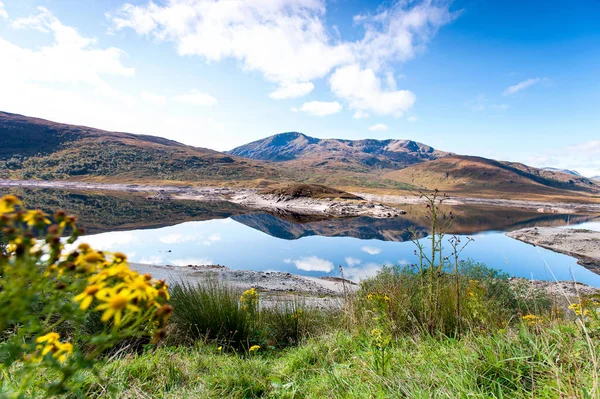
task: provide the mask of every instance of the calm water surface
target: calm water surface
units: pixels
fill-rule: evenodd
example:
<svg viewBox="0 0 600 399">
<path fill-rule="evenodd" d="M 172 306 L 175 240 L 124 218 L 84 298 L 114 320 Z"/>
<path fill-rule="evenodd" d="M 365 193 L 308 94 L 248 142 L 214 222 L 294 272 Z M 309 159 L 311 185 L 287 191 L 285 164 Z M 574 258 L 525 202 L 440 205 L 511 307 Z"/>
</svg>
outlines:
<svg viewBox="0 0 600 399">
<path fill-rule="evenodd" d="M 233 269 L 246 269 L 266 271 L 281 271 L 312 276 L 339 275 L 338 265 L 343 266 L 345 277 L 358 279 L 375 274 L 383 265 L 411 264 L 417 261 L 409 229 L 415 231 L 425 243 L 428 223 L 422 206 L 407 208 L 407 216 L 391 219 L 375 219 L 363 217 L 350 219 L 315 219 L 290 215 L 280 217 L 264 213 L 253 213 L 232 204 L 175 201 L 153 202 L 134 194 L 78 193 L 55 190 L 10 190 L 22 198 L 28 207 L 49 210 L 61 208 L 78 215 L 89 234 L 79 239 L 101 250 L 126 252 L 132 262 L 175 266 L 221 264 Z M 577 280 L 600 288 L 600 277 L 579 265 L 574 258 L 523 243 L 505 236 L 506 231 L 533 226 L 583 227 L 600 231 L 600 217 L 584 215 L 551 215 L 504 208 L 455 207 L 443 209 L 447 216 L 450 210 L 458 216 L 450 231 L 464 238 L 469 237 L 474 239 L 462 253 L 461 258 L 480 262 L 514 276 L 546 280 Z"/>
</svg>

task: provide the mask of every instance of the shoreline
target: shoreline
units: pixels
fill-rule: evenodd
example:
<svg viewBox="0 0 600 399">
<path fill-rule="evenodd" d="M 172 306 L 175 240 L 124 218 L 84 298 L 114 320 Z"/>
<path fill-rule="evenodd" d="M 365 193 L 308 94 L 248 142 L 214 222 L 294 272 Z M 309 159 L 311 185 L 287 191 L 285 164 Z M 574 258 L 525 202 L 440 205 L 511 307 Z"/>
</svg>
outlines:
<svg viewBox="0 0 600 399">
<path fill-rule="evenodd" d="M 342 306 L 344 301 L 344 295 L 356 293 L 359 288 L 359 283 L 334 277 L 312 277 L 276 271 L 233 270 L 221 265 L 207 265 L 165 266 L 131 263 L 131 267 L 141 273 L 150 273 L 154 278 L 165 279 L 172 284 L 182 282 L 194 284 L 212 281 L 221 282 L 241 291 L 253 288 L 260 291 L 266 304 L 276 301 L 300 301 L 307 305 L 325 308 L 329 308 Z M 582 283 L 571 281 L 554 281 L 534 280 L 511 276 L 510 280 L 513 285 L 527 284 L 531 290 L 542 289 L 561 302 L 568 301 L 581 295 L 590 295 L 600 293 L 600 288 L 593 287 Z"/>
<path fill-rule="evenodd" d="M 590 230 L 573 228 L 539 227 L 532 227 L 505 233 L 509 237 L 531 245 L 537 246 L 570 256 L 578 259 L 578 264 L 597 274 L 600 274 L 600 232 Z"/>
<path fill-rule="evenodd" d="M 0 180 L 0 187 L 46 188 L 50 189 L 114 191 L 136 193 L 157 193 L 147 199 L 159 200 L 228 201 L 251 209 L 279 213 L 295 213 L 305 215 L 318 215 L 336 217 L 371 216 L 377 218 L 397 217 L 403 213 L 399 206 L 426 203 L 420 196 L 395 195 L 380 195 L 357 192 L 351 192 L 365 201 L 347 200 L 320 200 L 309 198 L 299 198 L 284 200 L 279 196 L 258 193 L 257 189 L 220 187 L 187 187 L 164 185 L 125 184 L 64 181 L 14 180 Z M 540 213 L 558 213 L 562 214 L 583 213 L 600 213 L 600 204 L 549 202 L 480 198 L 466 197 L 448 197 L 443 204 L 452 206 L 469 205 L 479 205 L 534 210 Z"/>
</svg>

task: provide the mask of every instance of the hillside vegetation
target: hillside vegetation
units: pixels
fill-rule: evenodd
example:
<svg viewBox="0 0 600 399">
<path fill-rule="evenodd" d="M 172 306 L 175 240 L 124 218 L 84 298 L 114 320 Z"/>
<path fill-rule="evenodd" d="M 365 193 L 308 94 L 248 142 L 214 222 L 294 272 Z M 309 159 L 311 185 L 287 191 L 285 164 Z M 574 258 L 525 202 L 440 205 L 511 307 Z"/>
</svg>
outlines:
<svg viewBox="0 0 600 399">
<path fill-rule="evenodd" d="M 276 177 L 280 174 L 266 165 L 220 153 L 212 150 L 188 146 L 177 142 L 158 137 L 105 131 L 88 127 L 63 124 L 8 113 L 0 112 L 0 177 L 22 179 L 80 179 L 93 176 L 107 177 L 126 180 L 169 180 L 184 181 L 245 180 Z"/>
<path fill-rule="evenodd" d="M 384 177 L 395 181 L 433 189 L 445 190 L 458 193 L 496 193 L 515 194 L 520 193 L 550 195 L 565 194 L 565 190 L 591 194 L 600 193 L 600 186 L 588 179 L 571 175 L 565 173 L 543 170 L 516 163 L 502 162 L 480 157 L 451 155 L 434 161 L 411 166 L 401 170 L 386 173 Z"/>
</svg>

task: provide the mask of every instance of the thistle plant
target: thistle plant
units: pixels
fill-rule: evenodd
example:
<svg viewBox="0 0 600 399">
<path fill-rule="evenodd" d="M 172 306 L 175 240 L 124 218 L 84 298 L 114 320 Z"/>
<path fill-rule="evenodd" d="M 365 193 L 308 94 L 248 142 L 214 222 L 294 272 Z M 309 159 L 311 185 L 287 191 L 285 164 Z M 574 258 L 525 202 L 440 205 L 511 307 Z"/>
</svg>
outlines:
<svg viewBox="0 0 600 399">
<path fill-rule="evenodd" d="M 167 303 L 169 296 L 167 283 L 153 279 L 150 275 L 141 275 L 129 268 L 126 256 L 121 253 L 110 254 L 94 250 L 88 244 L 81 244 L 75 249 L 67 250 L 66 246 L 72 246 L 81 233 L 76 224 L 76 219 L 60 211 L 55 214 L 53 223 L 48 215 L 38 210 L 27 210 L 16 196 L 7 196 L 0 199 L 0 228 L 7 242 L 4 252 L 0 253 L 0 367 L 3 378 L 3 393 L 20 397 L 56 396 L 71 391 L 70 381 L 84 369 L 96 370 L 95 366 L 102 354 L 126 338 L 137 338 L 153 335 L 156 341 L 164 335 L 166 322 L 174 309 Z M 92 334 L 86 334 L 86 321 L 95 314 L 99 314 L 104 328 Z M 45 385 L 41 380 L 51 381 Z"/>
</svg>

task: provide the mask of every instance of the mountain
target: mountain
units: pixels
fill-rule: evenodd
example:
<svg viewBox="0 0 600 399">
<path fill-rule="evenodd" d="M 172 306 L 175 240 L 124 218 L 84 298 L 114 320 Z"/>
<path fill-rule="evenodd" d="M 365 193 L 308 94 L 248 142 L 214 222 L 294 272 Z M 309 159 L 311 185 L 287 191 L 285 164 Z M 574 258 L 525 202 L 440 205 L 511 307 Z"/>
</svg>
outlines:
<svg viewBox="0 0 600 399">
<path fill-rule="evenodd" d="M 278 177 L 279 173 L 269 166 L 262 163 L 225 154 L 207 149 L 188 146 L 174 141 L 152 136 L 106 131 L 88 127 L 70 125 L 8 113 L 0 112 L 0 178 L 28 179 L 32 178 L 51 179 L 60 179 L 98 177 L 123 181 L 134 179 L 138 181 L 145 180 L 211 181 L 226 180 L 243 180 Z"/>
<path fill-rule="evenodd" d="M 338 169 L 370 170 L 377 169 L 397 169 L 426 161 L 434 160 L 448 155 L 448 153 L 436 150 L 429 146 L 410 140 L 376 140 L 372 139 L 360 140 L 326 139 L 314 138 L 298 132 L 288 132 L 279 134 L 238 147 L 227 153 L 247 158 L 275 162 L 287 162 L 295 164 Z"/>
<path fill-rule="evenodd" d="M 593 181 L 598 182 L 600 183 L 600 176 L 596 176 L 589 178 Z"/>
<path fill-rule="evenodd" d="M 575 176 L 581 176 L 581 174 L 576 171 L 572 170 L 555 168 L 551 167 L 545 167 L 540 169 L 553 172 L 558 172 L 568 174 Z"/>
<path fill-rule="evenodd" d="M 487 193 L 508 193 L 541 194 L 550 195 L 565 194 L 564 190 L 591 193 L 600 193 L 600 186 L 588 179 L 559 172 L 548 171 L 530 167 L 523 164 L 497 161 L 480 157 L 451 155 L 437 160 L 410 166 L 404 169 L 386 173 L 382 176 L 392 180 L 430 189 L 437 189 L 455 192 L 472 193 L 479 195 Z"/>
</svg>

